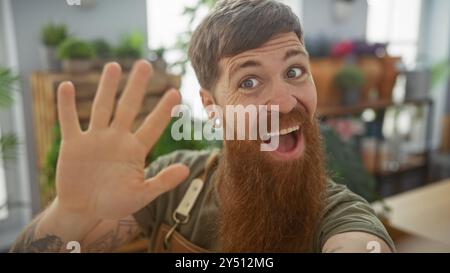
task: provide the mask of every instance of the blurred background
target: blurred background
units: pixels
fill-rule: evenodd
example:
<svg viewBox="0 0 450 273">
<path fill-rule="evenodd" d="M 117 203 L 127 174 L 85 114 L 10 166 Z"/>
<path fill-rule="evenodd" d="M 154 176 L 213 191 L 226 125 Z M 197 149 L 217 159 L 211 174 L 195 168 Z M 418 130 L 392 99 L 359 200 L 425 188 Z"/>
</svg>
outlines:
<svg viewBox="0 0 450 273">
<path fill-rule="evenodd" d="M 311 56 L 311 67 L 318 93 L 318 112 L 330 177 L 367 199 L 387 226 L 400 251 L 437 251 L 450 252 L 450 57 L 450 0 L 284 0 L 300 18 L 305 32 L 305 44 Z M 184 102 L 191 106 L 194 113 L 192 119 L 206 121 L 198 94 L 199 86 L 186 56 L 188 43 L 193 30 L 217 0 L 179 0 L 173 1 L 139 0 L 122 1 L 118 0 L 0 0 L 0 245 L 0 251 L 6 251 L 22 228 L 54 198 L 54 179 L 60 139 L 55 106 L 57 85 L 64 80 L 72 80 L 77 88 L 76 101 L 82 128 L 89 122 L 90 108 L 103 64 L 112 60 L 119 62 L 125 71 L 121 86 L 125 83 L 131 64 L 138 58 L 148 58 L 156 69 L 148 88 L 143 107 L 134 126 L 139 125 L 169 87 L 181 89 Z M 148 156 L 147 164 L 161 155 L 179 149 L 204 149 L 220 147 L 221 143 L 198 140 L 174 142 L 167 131 Z"/>
</svg>

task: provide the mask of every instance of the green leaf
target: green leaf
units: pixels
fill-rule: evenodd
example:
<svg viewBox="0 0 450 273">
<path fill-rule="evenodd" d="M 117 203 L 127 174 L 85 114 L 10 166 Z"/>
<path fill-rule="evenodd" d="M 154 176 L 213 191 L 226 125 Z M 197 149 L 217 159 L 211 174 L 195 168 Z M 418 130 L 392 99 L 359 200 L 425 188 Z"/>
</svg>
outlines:
<svg viewBox="0 0 450 273">
<path fill-rule="evenodd" d="M 431 86 L 434 87 L 442 81 L 448 78 L 450 74 L 450 64 L 448 60 L 444 60 L 439 62 L 432 66 L 431 71 Z"/>
<path fill-rule="evenodd" d="M 16 159 L 16 148 L 19 143 L 17 136 L 11 133 L 0 136 L 0 155 L 3 161 L 4 162 L 8 162 L 7 161 Z"/>
<path fill-rule="evenodd" d="M 103 58 L 107 58 L 111 57 L 112 53 L 112 49 L 111 46 L 106 40 L 102 39 L 96 39 L 91 42 L 92 46 L 94 49 L 96 56 Z"/>
<path fill-rule="evenodd" d="M 145 41 L 145 37 L 140 31 L 134 31 L 130 33 L 122 36 L 118 46 L 115 50 L 115 56 L 121 58 L 140 58 L 144 55 Z"/>
<path fill-rule="evenodd" d="M 364 75 L 361 69 L 356 66 L 350 65 L 348 65 L 341 69 L 335 76 L 334 81 L 337 87 L 341 90 L 347 90 L 354 89 L 354 88 L 358 89 L 363 86 L 365 79 L 364 80 Z"/>
<path fill-rule="evenodd" d="M 41 40 L 43 44 L 50 47 L 54 47 L 58 46 L 68 37 L 67 32 L 66 26 L 64 24 L 60 24 L 48 23 L 42 28 L 41 33 Z"/>
<path fill-rule="evenodd" d="M 88 42 L 79 39 L 73 38 L 69 38 L 64 41 L 58 48 L 58 55 L 60 59 L 71 59 L 69 60 L 78 59 L 90 59 L 95 57 L 95 50 L 93 46 Z"/>
<path fill-rule="evenodd" d="M 176 120 L 176 118 L 173 118 L 158 141 L 152 149 L 152 152 L 148 159 L 148 162 L 151 162 L 163 155 L 173 152 L 177 150 L 185 149 L 192 150 L 199 150 L 208 149 L 222 146 L 220 141 L 192 140 L 195 132 L 194 125 L 194 121 L 192 121 L 191 128 L 191 140 L 183 140 L 177 141 L 172 138 L 171 133 L 171 129 L 172 125 Z"/>
<path fill-rule="evenodd" d="M 13 102 L 13 92 L 18 90 L 19 77 L 18 75 L 14 75 L 9 69 L 1 68 L 0 69 L 0 108 L 6 108 L 11 106 Z"/>
</svg>

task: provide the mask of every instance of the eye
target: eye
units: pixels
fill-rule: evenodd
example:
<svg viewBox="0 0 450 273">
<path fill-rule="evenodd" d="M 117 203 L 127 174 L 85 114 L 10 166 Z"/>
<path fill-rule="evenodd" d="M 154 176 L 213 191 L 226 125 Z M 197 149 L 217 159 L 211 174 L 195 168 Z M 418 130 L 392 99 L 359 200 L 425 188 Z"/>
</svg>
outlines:
<svg viewBox="0 0 450 273">
<path fill-rule="evenodd" d="M 302 69 L 297 67 L 292 67 L 294 68 L 290 68 L 286 73 L 287 78 L 294 79 L 292 78 L 297 78 L 301 76 L 302 76 L 303 72 L 303 70 Z"/>
<path fill-rule="evenodd" d="M 259 83 L 259 81 L 255 78 L 248 78 L 241 82 L 241 83 L 239 87 L 242 88 L 247 89 L 251 89 L 256 87 Z"/>
</svg>

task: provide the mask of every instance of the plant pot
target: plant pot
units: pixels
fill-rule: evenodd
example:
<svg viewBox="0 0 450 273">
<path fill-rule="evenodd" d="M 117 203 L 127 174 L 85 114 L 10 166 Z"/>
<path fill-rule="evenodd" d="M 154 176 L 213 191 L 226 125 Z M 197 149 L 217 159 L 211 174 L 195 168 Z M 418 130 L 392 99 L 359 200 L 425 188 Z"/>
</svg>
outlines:
<svg viewBox="0 0 450 273">
<path fill-rule="evenodd" d="M 56 72 L 61 71 L 62 66 L 60 61 L 57 56 L 57 49 L 54 47 L 41 47 L 41 58 L 44 64 L 44 69 L 48 71 Z"/>
<path fill-rule="evenodd" d="M 356 89 L 349 89 L 341 90 L 341 104 L 344 106 L 349 106 L 356 105 L 359 103 L 360 97 L 360 92 L 359 90 L 355 88 Z"/>
<path fill-rule="evenodd" d="M 335 76 L 338 71 L 342 68 L 343 64 L 342 59 L 338 58 L 329 58 L 328 57 L 324 58 L 312 59 L 310 63 L 312 73 L 317 92 L 317 101 L 318 107 L 322 107 L 335 106 L 339 105 L 339 93 L 336 89 L 333 82 Z"/>
<path fill-rule="evenodd" d="M 398 65 L 401 61 L 401 58 L 397 57 L 392 57 L 386 56 L 379 59 L 381 60 L 383 74 L 382 74 L 378 85 L 379 95 L 379 99 L 385 101 L 392 101 L 392 96 L 393 90 L 397 77 L 399 73 L 398 69 Z"/>
<path fill-rule="evenodd" d="M 167 65 L 166 61 L 162 58 L 158 58 L 150 62 L 152 63 L 152 64 L 155 69 L 162 72 L 166 72 L 167 66 Z"/>
<path fill-rule="evenodd" d="M 378 58 L 372 57 L 360 57 L 357 62 L 359 68 L 363 71 L 364 75 L 364 84 L 361 90 L 361 101 L 364 102 L 369 103 L 378 98 L 379 96 L 379 91 L 377 87 L 378 83 L 379 83 L 383 73 L 382 69 L 382 64 Z M 378 92 L 374 94 L 374 97 L 371 93 L 372 90 L 377 90 Z"/>
<path fill-rule="evenodd" d="M 109 62 L 110 62 L 114 61 L 110 58 L 95 58 L 93 61 L 93 66 L 92 64 L 93 69 L 100 70 L 102 70 L 105 65 Z"/>
<path fill-rule="evenodd" d="M 73 74 L 77 74 L 86 73 L 90 71 L 92 67 L 93 63 L 92 60 L 63 60 L 63 68 L 64 72 Z"/>
<path fill-rule="evenodd" d="M 119 58 L 117 61 L 121 66 L 124 71 L 130 71 L 133 65 L 137 60 L 136 58 Z"/>
<path fill-rule="evenodd" d="M 410 71 L 405 72 L 406 77 L 405 98 L 406 100 L 423 99 L 428 97 L 428 92 L 430 88 L 431 78 L 431 71 L 427 69 L 418 70 Z"/>
</svg>

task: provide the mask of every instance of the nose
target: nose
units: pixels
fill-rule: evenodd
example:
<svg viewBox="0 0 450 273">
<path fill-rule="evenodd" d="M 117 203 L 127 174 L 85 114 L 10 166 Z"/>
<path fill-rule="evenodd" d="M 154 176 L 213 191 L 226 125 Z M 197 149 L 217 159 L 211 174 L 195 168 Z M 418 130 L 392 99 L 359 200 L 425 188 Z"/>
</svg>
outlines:
<svg viewBox="0 0 450 273">
<path fill-rule="evenodd" d="M 282 113 L 288 113 L 293 110 L 298 103 L 298 101 L 293 92 L 290 86 L 284 83 L 280 82 L 277 82 L 279 83 L 273 85 L 273 90 L 272 88 L 271 96 L 267 104 L 270 108 L 271 105 L 278 105 L 279 107 L 279 112 Z"/>
</svg>

